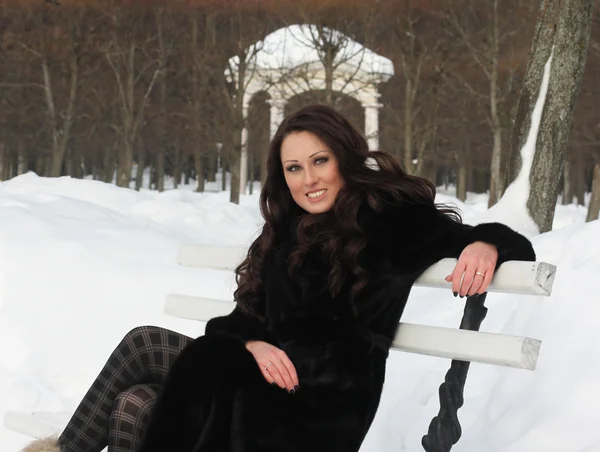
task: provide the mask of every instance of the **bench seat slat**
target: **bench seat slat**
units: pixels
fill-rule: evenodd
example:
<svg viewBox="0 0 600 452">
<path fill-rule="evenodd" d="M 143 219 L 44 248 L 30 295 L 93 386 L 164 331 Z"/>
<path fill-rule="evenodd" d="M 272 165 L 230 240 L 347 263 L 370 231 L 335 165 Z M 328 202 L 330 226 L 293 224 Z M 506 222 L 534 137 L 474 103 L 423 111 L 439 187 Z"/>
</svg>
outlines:
<svg viewBox="0 0 600 452">
<path fill-rule="evenodd" d="M 65 412 L 50 412 L 44 411 L 32 412 L 26 412 L 10 411 L 5 414 L 4 424 L 6 428 L 23 434 L 36 439 L 40 439 L 52 435 L 59 435 L 66 426 L 73 413 Z"/>
<path fill-rule="evenodd" d="M 531 370 L 535 370 L 541 342 L 535 339 L 524 337 L 478 332 L 442 327 L 419 325 L 401 322 L 392 345 L 392 349 L 433 356 Z M 164 310 L 166 314 L 181 318 L 203 321 L 207 321 L 214 317 L 226 315 L 232 311 L 235 305 L 233 301 L 228 301 L 174 294 L 167 295 Z"/>
</svg>

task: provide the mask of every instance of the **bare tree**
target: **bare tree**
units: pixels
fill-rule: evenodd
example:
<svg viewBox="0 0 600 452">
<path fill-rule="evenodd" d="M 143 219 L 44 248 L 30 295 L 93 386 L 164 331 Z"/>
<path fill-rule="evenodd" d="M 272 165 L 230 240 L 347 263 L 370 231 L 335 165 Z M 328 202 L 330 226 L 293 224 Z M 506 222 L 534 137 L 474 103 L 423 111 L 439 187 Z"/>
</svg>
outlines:
<svg viewBox="0 0 600 452">
<path fill-rule="evenodd" d="M 196 191 L 200 192 L 204 190 L 204 160 L 205 138 L 207 134 L 208 120 L 207 110 L 210 82 L 214 75 L 216 47 L 218 46 L 216 24 L 216 15 L 214 11 L 208 10 L 201 14 L 197 13 L 190 15 L 188 28 L 189 34 L 186 39 L 191 65 L 189 72 L 189 79 L 190 87 L 187 102 L 190 108 L 191 116 L 190 125 L 194 139 L 193 147 L 194 167 L 196 175 Z"/>
<path fill-rule="evenodd" d="M 453 5 L 448 9 L 448 20 L 451 26 L 451 36 L 455 37 L 468 51 L 470 57 L 483 74 L 487 83 L 487 90 L 483 93 L 464 75 L 463 70 L 454 71 L 454 76 L 458 78 L 472 96 L 482 101 L 487 107 L 487 121 L 491 130 L 493 139 L 490 168 L 490 183 L 488 207 L 493 206 L 501 196 L 503 192 L 504 175 L 502 170 L 503 134 L 507 126 L 503 118 L 503 112 L 507 98 L 512 89 L 513 74 L 516 67 L 509 68 L 508 73 L 504 78 L 501 73 L 500 66 L 502 54 L 502 47 L 506 45 L 507 40 L 515 35 L 519 27 L 519 23 L 515 19 L 515 14 L 507 15 L 506 11 L 514 8 L 514 2 L 501 2 L 497 0 L 492 0 L 484 3 L 461 2 Z"/>
<path fill-rule="evenodd" d="M 529 213 L 542 232 L 551 231 L 565 151 L 567 144 L 573 110 L 582 79 L 587 56 L 588 44 L 590 34 L 593 0 L 564 0 L 560 2 L 548 0 L 540 0 L 540 11 L 519 102 L 518 110 L 513 130 L 511 160 L 509 180 L 513 182 L 522 166 L 521 151 L 528 137 L 533 109 L 539 94 L 545 66 L 552 55 L 552 61 L 548 89 L 535 148 L 531 170 L 528 176 L 530 184 L 529 196 L 526 204 Z"/>
<path fill-rule="evenodd" d="M 66 150 L 70 138 L 75 115 L 75 110 L 80 79 L 80 60 L 83 49 L 82 41 L 80 9 L 71 6 L 63 14 L 59 14 L 52 8 L 43 8 L 39 11 L 35 9 L 28 9 L 29 18 L 24 19 L 36 24 L 36 32 L 29 41 L 24 41 L 19 44 L 35 58 L 40 69 L 41 78 L 40 82 L 31 80 L 31 84 L 39 87 L 44 97 L 51 147 L 51 159 L 49 175 L 56 178 L 61 175 Z"/>
<path fill-rule="evenodd" d="M 118 154 L 117 186 L 128 187 L 130 182 L 134 155 L 134 150 L 144 118 L 144 113 L 154 86 L 163 68 L 161 60 L 159 56 L 152 57 L 147 54 L 156 47 L 157 33 L 154 32 L 154 27 L 148 27 L 147 16 L 131 11 L 124 11 L 117 7 L 112 13 L 113 31 L 105 49 L 105 57 L 114 75 L 117 87 L 120 108 L 119 123 L 115 125 L 121 139 L 121 148 Z"/>
<path fill-rule="evenodd" d="M 243 131 L 246 127 L 247 111 L 247 106 L 245 102 L 249 86 L 256 71 L 255 60 L 263 45 L 262 41 L 256 41 L 256 35 L 263 35 L 269 25 L 264 15 L 257 11 L 246 11 L 238 5 L 238 9 L 232 12 L 225 20 L 222 27 L 231 37 L 232 51 L 233 56 L 227 60 L 225 74 L 221 79 L 221 91 L 224 101 L 226 117 L 229 117 L 231 134 L 231 148 L 228 158 L 230 165 L 231 177 L 230 202 L 239 204 L 240 192 L 245 190 L 245 184 L 241 184 L 241 167 L 247 168 L 247 165 L 242 165 L 242 159 L 247 159 L 247 148 Z"/>
<path fill-rule="evenodd" d="M 376 27 L 375 48 L 384 50 L 382 53 L 394 62 L 395 76 L 381 88 L 383 94 L 382 122 L 385 147 L 395 154 L 407 172 L 430 178 L 435 171 L 435 162 L 439 153 L 435 151 L 436 143 L 439 139 L 439 125 L 446 120 L 440 113 L 441 107 L 440 101 L 446 88 L 447 79 L 445 75 L 446 67 L 455 57 L 449 51 L 448 41 L 440 32 L 441 21 L 438 12 L 412 0 L 400 0 L 379 9 Z"/>
</svg>

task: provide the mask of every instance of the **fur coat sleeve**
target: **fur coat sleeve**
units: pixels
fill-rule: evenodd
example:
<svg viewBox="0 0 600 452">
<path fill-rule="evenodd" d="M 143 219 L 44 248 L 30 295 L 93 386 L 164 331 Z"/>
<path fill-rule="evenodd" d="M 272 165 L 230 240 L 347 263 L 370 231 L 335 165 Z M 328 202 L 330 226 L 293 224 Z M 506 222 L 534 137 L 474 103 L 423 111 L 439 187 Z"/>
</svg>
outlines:
<svg viewBox="0 0 600 452">
<path fill-rule="evenodd" d="M 251 316 L 243 311 L 239 306 L 236 306 L 232 313 L 226 316 L 218 317 L 211 319 L 206 326 L 205 332 L 206 336 L 223 335 L 245 342 L 253 340 L 258 340 L 270 342 L 271 336 L 266 327 L 264 321 L 256 317 Z"/>
<path fill-rule="evenodd" d="M 413 270 L 418 271 L 423 270 L 441 259 L 449 257 L 458 258 L 465 247 L 472 243 L 480 241 L 494 245 L 499 253 L 496 268 L 506 261 L 515 260 L 533 261 L 536 257 L 532 245 L 528 239 L 505 225 L 498 223 L 485 223 L 473 226 L 458 222 L 439 210 L 434 204 L 429 205 L 408 205 L 384 212 L 376 223 L 377 236 L 376 241 L 387 241 L 387 245 L 398 255 L 397 263 L 401 271 L 418 262 Z M 415 257 L 407 260 L 406 255 Z"/>
</svg>

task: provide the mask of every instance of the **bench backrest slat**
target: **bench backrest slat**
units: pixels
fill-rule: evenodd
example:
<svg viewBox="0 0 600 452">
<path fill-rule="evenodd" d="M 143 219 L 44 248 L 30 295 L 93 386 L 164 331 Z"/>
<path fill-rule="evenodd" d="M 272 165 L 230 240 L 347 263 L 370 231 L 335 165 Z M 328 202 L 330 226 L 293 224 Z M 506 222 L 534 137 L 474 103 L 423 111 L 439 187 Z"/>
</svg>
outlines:
<svg viewBox="0 0 600 452">
<path fill-rule="evenodd" d="M 511 261 L 505 263 L 497 270 L 487 292 L 497 292 L 549 296 L 551 293 L 556 271 L 556 266 L 542 262 Z M 180 265 L 190 267 L 229 270 L 233 271 L 243 259 L 248 250 L 240 247 L 200 245 L 181 245 L 177 260 Z M 456 263 L 456 259 L 448 259 L 441 260 L 427 269 L 415 283 L 415 286 L 451 289 L 451 284 L 445 281 L 445 277 L 451 273 Z"/>
</svg>

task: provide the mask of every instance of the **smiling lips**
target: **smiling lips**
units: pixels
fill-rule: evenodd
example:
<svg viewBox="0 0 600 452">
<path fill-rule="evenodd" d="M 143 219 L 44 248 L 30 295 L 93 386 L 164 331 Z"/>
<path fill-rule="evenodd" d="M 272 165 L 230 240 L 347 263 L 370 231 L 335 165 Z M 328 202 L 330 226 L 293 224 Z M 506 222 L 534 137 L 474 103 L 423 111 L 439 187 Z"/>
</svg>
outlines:
<svg viewBox="0 0 600 452">
<path fill-rule="evenodd" d="M 306 195 L 311 202 L 316 202 L 321 200 L 325 195 L 327 191 L 327 189 L 320 189 L 322 190 L 313 191 L 306 194 Z"/>
</svg>

